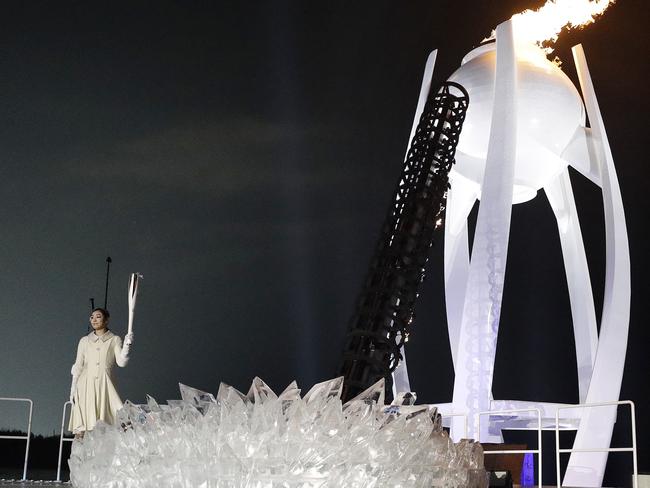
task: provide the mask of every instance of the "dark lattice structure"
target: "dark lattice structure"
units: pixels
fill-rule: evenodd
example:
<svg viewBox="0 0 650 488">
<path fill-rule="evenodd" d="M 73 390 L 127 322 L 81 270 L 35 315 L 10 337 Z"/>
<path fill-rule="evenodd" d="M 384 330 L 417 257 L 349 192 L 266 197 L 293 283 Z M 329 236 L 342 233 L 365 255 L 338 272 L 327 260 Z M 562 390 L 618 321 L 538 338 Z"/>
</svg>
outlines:
<svg viewBox="0 0 650 488">
<path fill-rule="evenodd" d="M 456 148 L 469 101 L 467 91 L 457 83 L 447 82 L 431 94 L 425 106 L 410 147 L 399 182 L 349 328 L 340 373 L 344 378 L 343 400 L 350 399 L 383 377 L 386 381 L 386 394 L 390 397 L 392 373 L 401 359 L 400 348 L 408 338 L 410 326 L 413 320 L 419 285 L 423 281 L 430 248 L 433 244 L 434 232 L 441 224 L 445 207 L 449 172 L 454 162 Z"/>
</svg>

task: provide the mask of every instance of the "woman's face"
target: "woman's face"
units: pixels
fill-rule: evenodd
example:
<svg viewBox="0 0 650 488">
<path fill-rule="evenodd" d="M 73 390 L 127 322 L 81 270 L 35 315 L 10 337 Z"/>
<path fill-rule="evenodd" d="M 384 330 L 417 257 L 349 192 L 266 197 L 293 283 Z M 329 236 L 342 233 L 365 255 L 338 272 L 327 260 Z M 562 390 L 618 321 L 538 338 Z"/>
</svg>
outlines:
<svg viewBox="0 0 650 488">
<path fill-rule="evenodd" d="M 108 320 L 104 316 L 101 311 L 94 311 L 90 317 L 90 324 L 94 330 L 100 330 L 106 327 Z"/>
</svg>

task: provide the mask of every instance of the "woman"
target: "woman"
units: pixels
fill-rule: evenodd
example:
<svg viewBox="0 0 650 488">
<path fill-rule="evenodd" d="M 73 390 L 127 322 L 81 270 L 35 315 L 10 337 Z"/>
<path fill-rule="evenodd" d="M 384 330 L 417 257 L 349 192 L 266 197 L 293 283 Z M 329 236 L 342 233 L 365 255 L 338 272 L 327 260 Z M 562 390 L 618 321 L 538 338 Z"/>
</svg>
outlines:
<svg viewBox="0 0 650 488">
<path fill-rule="evenodd" d="M 123 368 L 128 364 L 130 346 L 133 342 L 133 334 L 126 334 L 123 347 L 120 337 L 108 330 L 109 312 L 101 308 L 96 308 L 91 312 L 90 321 L 93 331 L 80 339 L 76 359 L 71 371 L 73 377 L 70 395 L 72 406 L 69 428 L 79 439 L 85 432 L 93 429 L 99 419 L 110 424 L 114 423 L 116 411 L 123 405 L 114 385 L 112 375 L 112 369 L 115 364 Z"/>
</svg>

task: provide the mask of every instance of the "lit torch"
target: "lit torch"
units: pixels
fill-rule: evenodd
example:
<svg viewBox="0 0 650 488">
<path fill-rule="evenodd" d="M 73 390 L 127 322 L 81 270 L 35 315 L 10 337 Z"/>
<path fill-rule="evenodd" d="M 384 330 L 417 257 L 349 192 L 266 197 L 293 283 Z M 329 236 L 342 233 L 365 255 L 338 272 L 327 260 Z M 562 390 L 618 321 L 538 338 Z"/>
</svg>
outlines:
<svg viewBox="0 0 650 488">
<path fill-rule="evenodd" d="M 463 86 L 469 94 L 470 103 L 455 154 L 456 163 L 449 175 L 450 180 L 445 219 L 445 294 L 450 343 L 455 375 L 452 404 L 437 405 L 442 413 L 468 413 L 468 435 L 482 442 L 502 442 L 500 428 L 552 426 L 557 419 L 567 429 L 577 429 L 574 448 L 579 451 L 571 454 L 563 484 L 570 486 L 601 486 L 617 407 L 580 408 L 542 402 L 493 399 L 492 386 L 504 285 L 512 206 L 535 198 L 539 190 L 544 191 L 557 222 L 572 313 L 578 377 L 578 396 L 581 404 L 598 404 L 618 401 L 626 356 L 630 306 L 630 268 L 629 247 L 622 199 L 611 152 L 582 46 L 574 46 L 573 52 L 581 93 L 557 64 L 547 60 L 548 43 L 555 41 L 561 30 L 589 24 L 612 4 L 612 0 L 549 0 L 541 9 L 520 13 L 495 28 L 494 42 L 483 44 L 467 54 L 449 80 Z M 598 329 L 588 265 L 568 168 L 569 165 L 602 189 L 606 238 L 606 276 L 602 315 Z M 477 199 L 480 203 L 473 239 L 469 239 L 467 219 Z M 452 435 L 456 440 L 465 436 L 461 417 L 452 418 Z M 499 420 L 491 421 L 482 413 L 504 411 Z M 425 73 L 432 73 L 436 52 L 430 56 Z M 469 241 L 473 242 L 470 260 Z"/>
<path fill-rule="evenodd" d="M 554 50 L 547 45 L 557 41 L 559 35 L 563 28 L 571 29 L 583 27 L 595 21 L 598 16 L 602 15 L 609 6 L 613 4 L 615 0 L 548 0 L 543 6 L 536 10 L 528 9 L 512 17 L 517 40 L 536 44 L 541 47 L 545 45 L 544 49 L 548 55 Z M 490 39 L 494 39 L 496 31 L 493 31 Z"/>
</svg>

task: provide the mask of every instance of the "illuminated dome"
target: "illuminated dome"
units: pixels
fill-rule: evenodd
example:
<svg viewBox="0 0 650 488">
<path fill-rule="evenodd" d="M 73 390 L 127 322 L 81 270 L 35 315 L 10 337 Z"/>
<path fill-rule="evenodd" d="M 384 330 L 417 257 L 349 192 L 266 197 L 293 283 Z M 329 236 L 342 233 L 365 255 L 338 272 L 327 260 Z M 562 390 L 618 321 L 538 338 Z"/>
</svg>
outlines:
<svg viewBox="0 0 650 488">
<path fill-rule="evenodd" d="M 514 203 L 520 203 L 533 198 L 538 190 L 548 183 L 568 165 L 559 157 L 578 128 L 584 123 L 584 108 L 579 94 L 571 81 L 559 67 L 547 59 L 542 51 L 533 45 L 527 46 L 519 42 L 517 46 L 518 72 L 517 121 L 518 125 L 517 158 L 514 178 L 515 182 L 513 198 Z M 460 67 L 449 79 L 464 86 L 470 97 L 469 107 L 457 149 L 457 164 L 454 170 L 477 184 L 482 184 L 489 138 L 494 92 L 496 51 L 494 42 L 479 47 L 467 54 Z"/>
</svg>

